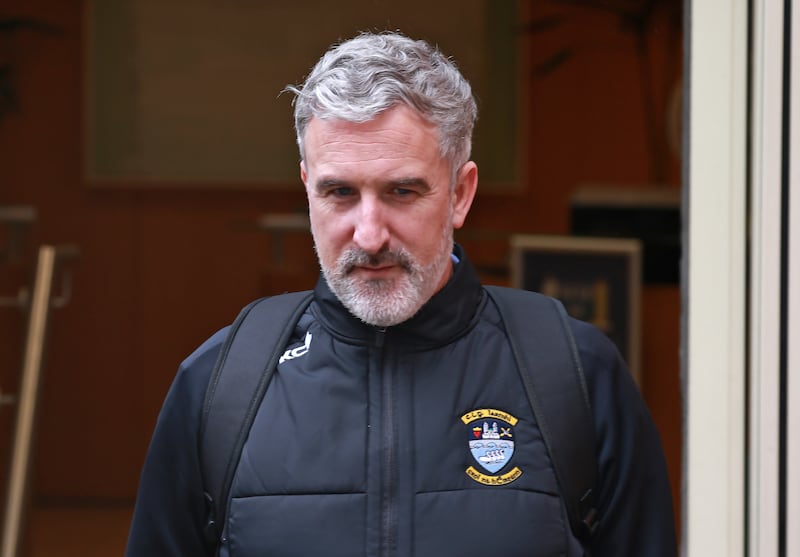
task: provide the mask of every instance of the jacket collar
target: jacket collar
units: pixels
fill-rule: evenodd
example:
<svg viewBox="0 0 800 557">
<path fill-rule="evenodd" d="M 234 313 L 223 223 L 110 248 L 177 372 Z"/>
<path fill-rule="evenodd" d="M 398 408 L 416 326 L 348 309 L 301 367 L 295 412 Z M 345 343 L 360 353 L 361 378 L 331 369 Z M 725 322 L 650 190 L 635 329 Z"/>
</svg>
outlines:
<svg viewBox="0 0 800 557">
<path fill-rule="evenodd" d="M 409 320 L 386 330 L 387 338 L 391 338 L 395 341 L 422 347 L 444 344 L 463 334 L 470 328 L 476 317 L 478 308 L 483 298 L 483 292 L 476 273 L 461 247 L 455 244 L 453 253 L 459 261 L 454 264 L 454 273 L 444 287 L 440 290 Z M 345 337 L 352 341 L 367 341 L 373 338 L 378 328 L 364 323 L 349 312 L 332 292 L 324 278 L 320 275 L 315 290 L 315 313 L 325 327 L 333 334 Z"/>
</svg>

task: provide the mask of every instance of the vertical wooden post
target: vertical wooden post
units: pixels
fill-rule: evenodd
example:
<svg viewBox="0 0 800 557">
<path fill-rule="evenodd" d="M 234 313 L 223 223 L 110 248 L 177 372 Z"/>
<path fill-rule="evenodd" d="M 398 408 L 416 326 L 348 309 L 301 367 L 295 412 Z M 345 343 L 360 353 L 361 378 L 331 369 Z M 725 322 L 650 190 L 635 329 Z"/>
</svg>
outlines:
<svg viewBox="0 0 800 557">
<path fill-rule="evenodd" d="M 42 246 L 39 250 L 27 328 L 20 387 L 17 398 L 17 408 L 8 484 L 5 503 L 0 551 L 1 557 L 18 557 L 21 533 L 24 526 L 32 445 L 35 427 L 36 411 L 42 372 L 57 251 L 54 246 Z"/>
</svg>

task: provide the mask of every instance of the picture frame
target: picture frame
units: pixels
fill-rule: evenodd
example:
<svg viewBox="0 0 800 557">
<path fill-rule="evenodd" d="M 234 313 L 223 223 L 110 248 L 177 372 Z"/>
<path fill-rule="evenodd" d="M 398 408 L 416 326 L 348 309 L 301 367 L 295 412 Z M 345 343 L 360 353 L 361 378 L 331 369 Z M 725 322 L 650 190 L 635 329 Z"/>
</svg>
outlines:
<svg viewBox="0 0 800 557">
<path fill-rule="evenodd" d="M 378 2 L 367 0 L 283 2 L 220 2 L 213 0 L 88 0 L 86 4 L 84 175 L 89 187 L 285 189 L 300 188 L 299 156 L 293 130 L 292 94 L 283 91 L 287 86 L 300 84 L 317 60 L 330 46 L 364 31 L 399 30 L 412 38 L 428 40 L 454 59 L 471 84 L 481 113 L 474 132 L 473 155 L 481 164 L 481 184 L 485 192 L 517 193 L 527 181 L 529 49 L 529 35 L 518 31 L 530 12 L 528 1 L 493 2 L 489 0 Z"/>
<path fill-rule="evenodd" d="M 511 285 L 516 288 L 538 292 L 559 299 L 571 316 L 590 323 L 602 330 L 616 344 L 638 385 L 641 379 L 641 276 L 642 244 L 638 238 L 608 238 L 553 235 L 517 234 L 510 237 L 511 271 Z"/>
</svg>

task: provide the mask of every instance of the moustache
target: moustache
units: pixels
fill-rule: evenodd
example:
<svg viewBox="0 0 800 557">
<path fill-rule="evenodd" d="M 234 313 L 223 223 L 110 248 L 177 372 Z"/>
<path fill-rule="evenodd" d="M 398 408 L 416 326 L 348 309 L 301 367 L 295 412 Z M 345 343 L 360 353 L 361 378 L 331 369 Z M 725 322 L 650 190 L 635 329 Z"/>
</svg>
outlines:
<svg viewBox="0 0 800 557">
<path fill-rule="evenodd" d="M 368 253 L 362 250 L 356 249 L 350 249 L 343 253 L 339 260 L 339 264 L 346 274 L 352 272 L 355 267 L 377 267 L 387 265 L 395 265 L 400 267 L 407 271 L 411 270 L 413 266 L 412 260 L 409 254 L 404 250 L 391 250 L 387 249 L 377 253 Z"/>
</svg>

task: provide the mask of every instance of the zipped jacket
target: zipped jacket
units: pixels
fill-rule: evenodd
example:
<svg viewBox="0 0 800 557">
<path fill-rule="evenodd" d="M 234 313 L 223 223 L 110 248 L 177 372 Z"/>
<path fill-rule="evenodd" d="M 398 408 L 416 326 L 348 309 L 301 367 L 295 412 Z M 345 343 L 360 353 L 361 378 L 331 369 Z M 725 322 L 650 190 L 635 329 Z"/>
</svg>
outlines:
<svg viewBox="0 0 800 557">
<path fill-rule="evenodd" d="M 520 380 L 499 315 L 460 248 L 453 278 L 413 318 L 395 327 L 379 328 L 366 325 L 346 311 L 321 278 L 312 303 L 297 325 L 257 413 L 233 480 L 220 554 L 225 557 L 433 557 L 676 556 L 671 497 L 659 437 L 637 389 L 613 344 L 596 328 L 573 319 L 571 323 L 582 360 L 592 407 L 597 446 L 599 528 L 586 548 L 573 537 L 550 460 Z M 160 414 L 143 471 L 127 556 L 215 555 L 204 536 L 206 512 L 197 448 L 204 391 L 226 333 L 225 329 L 213 336 L 183 363 Z"/>
</svg>

